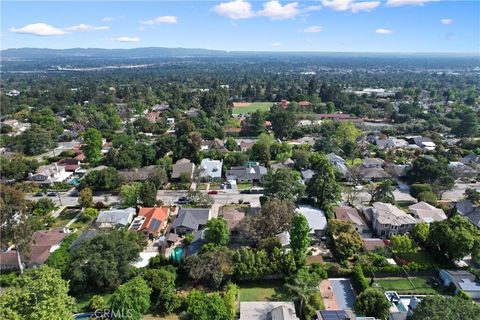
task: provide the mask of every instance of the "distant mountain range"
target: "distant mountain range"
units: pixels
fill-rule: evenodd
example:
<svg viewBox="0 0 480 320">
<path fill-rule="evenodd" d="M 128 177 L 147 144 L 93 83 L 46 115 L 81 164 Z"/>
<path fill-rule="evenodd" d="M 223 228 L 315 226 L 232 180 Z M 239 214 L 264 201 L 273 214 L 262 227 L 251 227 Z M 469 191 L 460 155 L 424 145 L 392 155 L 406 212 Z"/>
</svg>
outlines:
<svg viewBox="0 0 480 320">
<path fill-rule="evenodd" d="M 175 48 L 153 47 L 146 47 L 144 48 L 120 49 L 84 48 L 60 49 L 32 48 L 28 48 L 8 49 L 0 51 L 1 58 L 7 60 L 24 60 L 37 59 L 60 58 L 111 58 L 125 59 L 146 58 L 179 57 L 232 56 L 261 55 L 300 55 L 325 56 L 364 57 L 381 56 L 385 57 L 430 56 L 470 57 L 479 56 L 474 54 L 449 53 L 384 53 L 326 52 L 277 52 L 233 51 L 215 50 L 196 48 Z"/>
</svg>

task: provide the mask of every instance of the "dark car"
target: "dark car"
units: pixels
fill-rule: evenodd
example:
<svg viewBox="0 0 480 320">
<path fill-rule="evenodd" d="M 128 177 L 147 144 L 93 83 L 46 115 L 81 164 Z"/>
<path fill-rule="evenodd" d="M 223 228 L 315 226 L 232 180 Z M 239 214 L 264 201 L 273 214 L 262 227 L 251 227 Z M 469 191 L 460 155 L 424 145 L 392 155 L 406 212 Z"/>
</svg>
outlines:
<svg viewBox="0 0 480 320">
<path fill-rule="evenodd" d="M 33 195 L 36 197 L 41 197 L 45 195 L 45 193 L 43 192 L 38 192 Z"/>
<path fill-rule="evenodd" d="M 58 193 L 56 192 L 50 192 L 46 195 L 50 197 L 57 196 Z"/>
<path fill-rule="evenodd" d="M 210 195 L 213 195 L 218 194 L 218 191 L 216 190 L 212 190 L 208 191 L 209 196 Z"/>
<path fill-rule="evenodd" d="M 177 204 L 186 204 L 191 202 L 191 199 L 187 197 L 180 197 L 177 202 L 179 203 Z"/>
</svg>

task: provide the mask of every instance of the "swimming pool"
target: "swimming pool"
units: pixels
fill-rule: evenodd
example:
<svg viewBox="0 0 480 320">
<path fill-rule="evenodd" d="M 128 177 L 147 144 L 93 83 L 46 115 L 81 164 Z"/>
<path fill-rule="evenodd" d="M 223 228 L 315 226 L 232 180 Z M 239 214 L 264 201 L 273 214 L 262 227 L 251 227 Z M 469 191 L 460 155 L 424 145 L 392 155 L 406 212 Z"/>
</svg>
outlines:
<svg viewBox="0 0 480 320">
<path fill-rule="evenodd" d="M 77 185 L 78 183 L 78 178 L 74 177 L 76 178 L 72 178 L 68 183 L 72 185 Z"/>
<path fill-rule="evenodd" d="M 183 257 L 183 253 L 184 249 L 180 247 L 176 247 L 170 254 L 170 258 L 176 262 L 179 263 L 181 262 Z"/>
</svg>

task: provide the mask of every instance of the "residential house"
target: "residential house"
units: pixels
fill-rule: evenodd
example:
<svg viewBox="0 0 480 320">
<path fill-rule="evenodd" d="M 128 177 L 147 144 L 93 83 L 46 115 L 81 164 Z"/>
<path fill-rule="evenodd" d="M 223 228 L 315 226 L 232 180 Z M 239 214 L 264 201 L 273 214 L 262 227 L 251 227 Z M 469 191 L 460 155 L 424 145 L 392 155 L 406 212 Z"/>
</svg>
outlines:
<svg viewBox="0 0 480 320">
<path fill-rule="evenodd" d="M 343 221 L 350 222 L 352 223 L 356 231 L 361 234 L 365 231 L 369 231 L 369 229 L 365 222 L 358 212 L 356 208 L 345 206 L 339 206 L 334 209 L 335 213 L 336 219 Z"/>
<path fill-rule="evenodd" d="M 231 167 L 226 173 L 227 180 L 236 180 L 237 183 L 246 183 L 261 182 L 268 171 L 265 167 L 257 165 L 255 166 L 241 166 Z"/>
<path fill-rule="evenodd" d="M 407 146 L 408 142 L 407 141 L 403 139 L 393 138 L 390 138 L 386 139 L 377 139 L 375 142 L 376 146 L 381 149 L 392 149 L 403 148 Z"/>
<path fill-rule="evenodd" d="M 151 238 L 159 237 L 161 233 L 166 227 L 169 214 L 170 211 L 168 207 L 145 207 L 140 209 L 138 215 L 134 219 L 132 223 L 129 228 L 129 230 L 134 230 L 145 233 L 147 235 Z"/>
<path fill-rule="evenodd" d="M 393 235 L 403 234 L 411 230 L 417 222 L 417 220 L 397 207 L 389 203 L 375 202 L 372 207 L 365 210 L 365 214 L 368 220 L 371 222 L 373 230 L 378 237 L 382 238 L 388 238 Z"/>
<path fill-rule="evenodd" d="M 472 167 L 461 162 L 455 161 L 451 161 L 453 162 L 449 162 L 449 168 L 451 168 L 455 178 L 459 179 L 471 179 L 477 177 L 478 173 L 477 170 Z"/>
<path fill-rule="evenodd" d="M 204 229 L 207 223 L 210 218 L 210 208 L 181 208 L 172 224 L 171 228 L 171 232 L 180 235 L 185 235 L 186 233 L 195 232 Z"/>
<path fill-rule="evenodd" d="M 365 158 L 362 162 L 362 166 L 366 168 L 381 168 L 385 165 L 385 161 L 383 159 L 377 158 Z"/>
<path fill-rule="evenodd" d="M 64 158 L 66 159 L 62 159 L 57 162 L 58 166 L 62 166 L 65 167 L 65 171 L 70 172 L 75 172 L 80 169 L 80 160 L 73 158 Z"/>
<path fill-rule="evenodd" d="M 47 230 L 37 231 L 33 233 L 30 248 L 30 255 L 27 257 L 22 257 L 22 263 L 27 267 L 35 267 L 44 264 L 51 254 L 59 248 L 63 240 L 69 234 L 62 228 L 54 228 Z M 16 250 L 8 250 L 0 253 L 0 269 L 18 269 L 17 255 Z"/>
<path fill-rule="evenodd" d="M 199 170 L 199 178 L 203 181 L 220 181 L 222 177 L 222 172 L 223 160 L 214 160 L 208 158 L 204 159 L 203 159 L 200 165 Z"/>
<path fill-rule="evenodd" d="M 475 300 L 480 300 L 480 282 L 476 276 L 470 272 L 465 270 L 456 270 L 441 269 L 439 272 L 439 276 L 442 281 L 444 286 L 449 286 L 453 284 L 455 287 L 455 295 L 462 291 L 466 294 L 471 298 Z"/>
<path fill-rule="evenodd" d="M 348 168 L 347 168 L 345 160 L 341 157 L 337 155 L 334 153 L 330 153 L 326 155 L 327 159 L 335 166 L 340 173 L 342 177 L 346 177 L 348 173 Z"/>
<path fill-rule="evenodd" d="M 363 246 L 363 247 L 365 251 L 375 251 L 380 249 L 384 249 L 387 247 L 385 243 L 382 239 L 374 238 L 364 238 L 363 240 L 362 238 Z"/>
<path fill-rule="evenodd" d="M 468 165 L 475 169 L 476 170 L 480 170 L 480 155 L 474 154 L 470 154 L 460 159 L 459 161 L 466 165 Z"/>
<path fill-rule="evenodd" d="M 456 203 L 456 209 L 457 213 L 465 217 L 473 224 L 479 228 L 480 228 L 480 208 L 479 206 L 475 206 L 470 200 L 463 200 Z"/>
<path fill-rule="evenodd" d="M 224 142 L 221 140 L 217 138 L 216 138 L 212 140 L 206 140 L 202 141 L 201 148 L 201 150 L 216 150 L 223 153 L 228 151 L 225 147 Z"/>
<path fill-rule="evenodd" d="M 294 303 L 289 301 L 288 302 L 274 301 L 252 301 L 250 302 L 240 302 L 240 316 L 239 320 L 298 320 L 300 319 L 296 316 Z"/>
<path fill-rule="evenodd" d="M 445 212 L 441 209 L 435 207 L 423 201 L 409 206 L 409 210 L 413 215 L 419 222 L 424 222 L 429 224 L 433 222 L 447 219 Z"/>
<path fill-rule="evenodd" d="M 393 291 L 386 291 L 384 294 L 390 304 L 389 312 L 389 316 L 388 320 L 405 320 L 413 315 L 414 310 L 424 296 L 412 295 L 406 295 L 400 296 L 397 292 Z"/>
<path fill-rule="evenodd" d="M 316 320 L 353 320 L 357 319 L 355 315 L 352 310 L 346 309 L 348 310 L 321 310 L 316 312 Z"/>
<path fill-rule="evenodd" d="M 154 177 L 159 175 L 162 169 L 160 166 L 154 165 L 150 165 L 152 166 L 149 166 L 127 170 L 125 170 L 119 171 L 119 175 L 122 179 L 122 180 L 127 182 L 140 181 L 145 181 L 149 180 Z"/>
<path fill-rule="evenodd" d="M 374 182 L 383 180 L 388 179 L 391 177 L 383 168 L 371 167 L 365 167 L 363 165 L 356 167 L 352 167 L 351 171 L 357 170 L 359 175 L 361 176 L 364 181 Z"/>
<path fill-rule="evenodd" d="M 299 107 L 303 109 L 307 109 L 311 107 L 312 106 L 311 102 L 303 100 L 303 101 L 298 102 Z"/>
<path fill-rule="evenodd" d="M 247 151 L 247 150 L 251 149 L 256 142 L 256 140 L 247 140 L 241 139 L 239 143 L 240 149 L 243 152 Z"/>
<path fill-rule="evenodd" d="M 42 184 L 48 185 L 53 184 L 59 182 L 63 182 L 72 176 L 73 172 L 67 172 L 64 166 L 60 166 L 56 163 L 50 165 L 42 166 L 37 169 L 35 174 L 29 174 L 29 179 L 35 182 Z"/>
<path fill-rule="evenodd" d="M 117 228 L 126 227 L 130 225 L 136 212 L 135 208 L 125 208 L 127 209 L 105 210 L 100 212 L 95 222 L 95 226 L 99 228 L 111 228 L 109 229 Z"/>
<path fill-rule="evenodd" d="M 324 235 L 327 225 L 327 221 L 325 215 L 323 211 L 317 208 L 311 206 L 305 205 L 300 205 L 297 210 L 299 212 L 305 216 L 309 224 L 310 228 L 310 234 L 311 234 L 317 237 L 320 237 Z"/>
<path fill-rule="evenodd" d="M 431 139 L 427 137 L 418 136 L 415 136 L 411 137 L 407 137 L 407 141 L 410 143 L 412 143 L 426 150 L 432 151 L 435 150 L 436 145 Z"/>
<path fill-rule="evenodd" d="M 171 177 L 173 179 L 179 179 L 182 175 L 182 174 L 193 179 L 193 177 L 195 169 L 195 164 L 190 161 L 189 159 L 183 158 L 181 159 L 180 159 L 173 165 Z"/>
</svg>

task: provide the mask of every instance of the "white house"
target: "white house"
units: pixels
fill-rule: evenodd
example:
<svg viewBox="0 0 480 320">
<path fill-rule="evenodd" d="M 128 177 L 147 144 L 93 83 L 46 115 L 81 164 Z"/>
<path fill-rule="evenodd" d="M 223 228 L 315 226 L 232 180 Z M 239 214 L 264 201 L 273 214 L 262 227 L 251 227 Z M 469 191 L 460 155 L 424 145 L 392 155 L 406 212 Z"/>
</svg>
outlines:
<svg viewBox="0 0 480 320">
<path fill-rule="evenodd" d="M 221 180 L 222 174 L 222 172 L 223 160 L 214 160 L 208 158 L 204 159 L 203 159 L 199 167 L 199 178 L 204 181 L 217 181 Z"/>
</svg>

